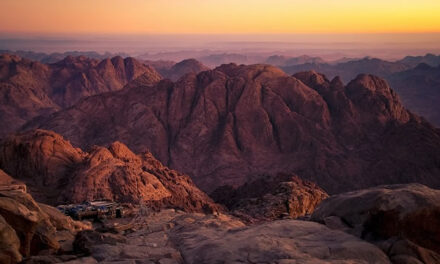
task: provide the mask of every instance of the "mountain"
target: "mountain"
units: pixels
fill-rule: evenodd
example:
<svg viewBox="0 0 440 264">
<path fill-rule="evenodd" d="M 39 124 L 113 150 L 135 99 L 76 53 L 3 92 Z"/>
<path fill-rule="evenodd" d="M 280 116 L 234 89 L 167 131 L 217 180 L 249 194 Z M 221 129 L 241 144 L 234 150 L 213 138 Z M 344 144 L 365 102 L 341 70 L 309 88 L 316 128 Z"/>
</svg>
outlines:
<svg viewBox="0 0 440 264">
<path fill-rule="evenodd" d="M 321 58 L 319 57 L 313 57 L 305 55 L 296 57 L 292 57 L 276 55 L 275 55 L 268 57 L 265 61 L 265 63 L 277 66 L 286 66 L 299 65 L 308 63 L 313 64 L 321 64 L 326 62 Z"/>
<path fill-rule="evenodd" d="M 164 74 L 161 74 L 167 71 L 176 64 L 176 62 L 168 60 L 142 60 L 143 63 L 152 67 L 162 75 Z"/>
<path fill-rule="evenodd" d="M 50 65 L 53 76 L 50 85 L 52 89 L 51 95 L 55 102 L 63 107 L 67 107 L 75 103 L 84 97 L 105 92 L 118 90 L 123 88 L 127 83 L 139 77 L 146 73 L 151 79 L 152 84 L 161 79 L 161 76 L 151 67 L 145 65 L 133 58 L 127 58 L 123 59 L 122 57 L 107 58 L 101 61 L 91 60 L 85 57 L 73 57 L 69 56 L 61 61 Z"/>
<path fill-rule="evenodd" d="M 290 74 L 294 74 L 298 72 L 313 70 L 320 72 L 331 78 L 338 76 L 345 82 L 353 79 L 360 74 L 370 74 L 382 77 L 386 77 L 391 74 L 409 69 L 412 67 L 400 62 L 391 62 L 375 58 L 367 57 L 359 60 L 352 60 L 336 64 L 332 64 L 315 62 L 286 66 L 282 67 L 284 71 Z"/>
<path fill-rule="evenodd" d="M 233 63 L 240 64 L 251 64 L 260 62 L 264 60 L 263 56 L 245 54 L 233 53 L 218 53 L 216 54 L 212 54 L 205 56 L 199 57 L 198 60 L 199 60 L 203 63 L 210 66 L 211 67 L 216 67 L 223 64 Z"/>
<path fill-rule="evenodd" d="M 315 182 L 329 193 L 334 193 L 387 183 L 419 182 L 434 187 L 440 186 L 440 131 L 404 108 L 397 95 L 383 79 L 370 75 L 360 75 L 344 86 L 339 77 L 330 81 L 323 75 L 313 72 L 303 72 L 291 77 L 278 68 L 266 65 L 239 66 L 230 64 L 196 74 L 189 74 L 174 82 L 163 80 L 154 86 L 146 88 L 141 86 L 87 98 L 69 108 L 27 124 L 23 129 L 42 128 L 55 131 L 72 141 L 74 145 L 88 148 L 94 144 L 106 145 L 119 140 L 136 152 L 148 149 L 165 165 L 190 175 L 196 184 L 209 193 L 222 185 L 240 186 L 263 175 L 275 175 L 280 172 L 294 173 L 303 178 Z"/>
<path fill-rule="evenodd" d="M 159 71 L 161 75 L 173 81 L 177 80 L 184 75 L 190 73 L 197 73 L 208 70 L 210 69 L 204 65 L 200 62 L 194 59 L 186 59 L 168 68 L 164 67 L 159 68 Z"/>
<path fill-rule="evenodd" d="M 1 123 L 5 125 L 0 126 L 0 136 L 4 135 L 18 128 L 26 122 L 39 115 L 45 115 L 61 109 L 48 95 L 48 80 L 50 79 L 49 68 L 48 66 L 40 63 L 31 61 L 12 55 L 0 55 L 0 117 Z"/>
<path fill-rule="evenodd" d="M 41 130 L 36 130 L 21 134 L 11 135 L 0 143 L 0 168 L 16 179 L 23 181 L 28 185 L 31 193 L 37 200 L 51 204 L 56 204 L 70 202 L 76 203 L 104 199 L 133 203 L 146 202 L 152 207 L 164 208 L 169 206 L 192 212 L 214 212 L 220 209 L 210 198 L 196 187 L 188 176 L 172 170 L 164 166 L 147 151 L 137 156 L 123 144 L 119 142 L 113 142 L 108 148 L 95 146 L 86 152 L 74 147 L 62 137 L 53 132 Z"/>
<path fill-rule="evenodd" d="M 35 61 L 38 61 L 42 63 L 54 63 L 59 61 L 63 59 L 68 56 L 78 57 L 79 56 L 84 56 L 93 59 L 97 59 L 101 60 L 106 58 L 118 56 L 129 57 L 129 55 L 125 53 L 115 53 L 117 54 L 107 52 L 103 54 L 98 53 L 94 51 L 69 51 L 61 53 L 57 52 L 51 53 L 49 54 L 41 52 L 26 51 L 20 50 L 15 51 L 7 50 L 0 50 L 0 54 L 9 54 Z"/>
<path fill-rule="evenodd" d="M 439 104 L 440 94 L 440 65 L 436 67 L 429 66 L 428 64 L 422 63 L 416 67 L 409 70 L 396 73 L 387 78 L 391 84 L 401 97 L 404 105 L 416 113 L 423 116 L 437 126 L 440 127 L 440 108 Z"/>
<path fill-rule="evenodd" d="M 85 97 L 97 94 L 121 89 L 129 82 L 144 75 L 153 84 L 161 79 L 160 75 L 152 68 L 143 64 L 132 58 L 115 57 L 111 59 L 97 60 L 82 56 L 76 57 L 69 56 L 54 64 L 45 64 L 11 55 L 5 54 L 0 56 L 0 121 L 9 125 L 0 127 L 0 137 L 15 130 L 29 120 L 40 115 L 46 115 L 72 105 Z"/>
<path fill-rule="evenodd" d="M 440 65 L 440 55 L 436 55 L 428 53 L 429 54 L 427 54 L 423 56 L 407 56 L 404 58 L 398 61 L 398 62 L 414 67 L 422 63 L 425 63 L 431 66 L 435 67 Z"/>
<path fill-rule="evenodd" d="M 365 58 L 361 60 L 354 60 L 333 65 L 324 63 L 310 63 L 281 67 L 287 72 L 293 74 L 297 72 L 313 70 L 324 73 L 327 76 L 332 78 L 339 75 L 345 82 L 362 73 L 369 73 L 380 76 L 387 80 L 398 94 L 402 100 L 403 105 L 410 110 L 424 117 L 435 125 L 440 126 L 440 110 L 437 106 L 437 102 L 440 98 L 439 89 L 439 79 L 440 81 L 438 66 L 440 62 L 440 56 L 436 56 L 428 53 L 426 56 L 412 57 L 408 56 L 401 60 L 394 62 L 383 61 L 379 59 Z"/>
</svg>

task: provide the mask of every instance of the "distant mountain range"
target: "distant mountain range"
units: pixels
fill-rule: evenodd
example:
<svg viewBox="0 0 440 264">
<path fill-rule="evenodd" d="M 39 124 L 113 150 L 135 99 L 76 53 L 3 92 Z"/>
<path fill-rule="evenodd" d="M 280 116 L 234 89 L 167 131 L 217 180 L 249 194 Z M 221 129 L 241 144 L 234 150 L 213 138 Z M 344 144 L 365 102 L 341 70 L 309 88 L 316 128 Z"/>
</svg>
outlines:
<svg viewBox="0 0 440 264">
<path fill-rule="evenodd" d="M 360 74 L 367 73 L 376 75 L 381 77 L 388 81 L 401 98 L 404 105 L 409 109 L 426 118 L 437 126 L 440 126 L 440 108 L 437 103 L 440 99 L 439 71 L 440 57 L 432 54 L 428 54 L 424 56 L 414 57 L 406 57 L 400 61 L 390 62 L 375 58 L 366 58 L 333 64 L 325 63 L 318 63 L 314 62 L 280 67 L 286 72 L 292 74 L 303 71 L 308 71 L 313 70 L 325 74 L 328 78 L 341 77 L 343 82 L 347 82 Z"/>
<path fill-rule="evenodd" d="M 111 57 L 119 56 L 124 57 L 129 57 L 128 53 L 112 53 L 108 52 L 101 54 L 94 51 L 70 51 L 61 53 L 57 52 L 48 54 L 48 53 L 28 51 L 24 51 L 20 50 L 16 51 L 4 50 L 0 50 L 0 54 L 7 54 L 16 55 L 20 57 L 45 63 L 54 63 L 64 59 L 65 57 L 70 56 L 76 57 L 79 56 L 84 56 L 93 59 L 99 59 L 99 60 Z"/>
<path fill-rule="evenodd" d="M 19 57 L 15 55 L 3 54 L 0 58 L 0 120 L 7 122 L 9 126 L 0 126 L 0 137 L 16 129 L 31 119 L 41 115 L 46 115 L 71 106 L 85 97 L 121 89 L 131 81 L 139 78 L 143 84 L 154 84 L 164 77 L 175 80 L 187 73 L 196 73 L 209 68 L 194 60 L 186 60 L 180 63 L 172 63 L 159 69 L 161 74 L 152 67 L 131 57 L 123 58 L 119 56 L 100 60 L 82 56 L 74 57 L 70 55 L 55 63 L 43 63 Z"/>
</svg>

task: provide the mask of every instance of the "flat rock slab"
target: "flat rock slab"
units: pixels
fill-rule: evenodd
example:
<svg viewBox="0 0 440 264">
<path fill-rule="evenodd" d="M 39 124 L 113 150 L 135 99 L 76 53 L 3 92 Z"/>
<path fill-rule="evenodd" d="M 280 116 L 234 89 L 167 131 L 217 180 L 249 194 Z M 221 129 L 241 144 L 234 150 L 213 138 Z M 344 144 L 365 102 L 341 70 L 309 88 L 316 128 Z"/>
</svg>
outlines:
<svg viewBox="0 0 440 264">
<path fill-rule="evenodd" d="M 240 226 L 239 221 L 227 218 L 203 217 L 199 215 L 185 215 L 176 220 L 176 227 L 169 232 L 171 239 L 178 247 L 186 263 L 294 263 L 390 263 L 388 257 L 378 248 L 353 236 L 340 231 L 330 229 L 320 224 L 305 221 L 291 220 L 282 220 L 254 226 Z M 185 225 L 178 225 L 184 221 Z"/>
</svg>

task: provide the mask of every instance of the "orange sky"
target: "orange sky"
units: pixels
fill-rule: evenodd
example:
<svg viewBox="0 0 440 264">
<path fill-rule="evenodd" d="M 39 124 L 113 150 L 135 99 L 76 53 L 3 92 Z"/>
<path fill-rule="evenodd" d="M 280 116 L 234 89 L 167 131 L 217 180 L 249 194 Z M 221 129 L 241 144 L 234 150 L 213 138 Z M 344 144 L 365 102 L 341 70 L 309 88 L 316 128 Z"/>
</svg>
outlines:
<svg viewBox="0 0 440 264">
<path fill-rule="evenodd" d="M 440 32 L 440 0 L 314 0 L 308 1 L 286 0 L 96 0 L 0 0 L 0 32 L 67 33 L 156 33 L 160 34 L 179 33 L 201 33 L 235 33 L 240 34 L 263 33 L 369 33 L 392 32 Z"/>
</svg>

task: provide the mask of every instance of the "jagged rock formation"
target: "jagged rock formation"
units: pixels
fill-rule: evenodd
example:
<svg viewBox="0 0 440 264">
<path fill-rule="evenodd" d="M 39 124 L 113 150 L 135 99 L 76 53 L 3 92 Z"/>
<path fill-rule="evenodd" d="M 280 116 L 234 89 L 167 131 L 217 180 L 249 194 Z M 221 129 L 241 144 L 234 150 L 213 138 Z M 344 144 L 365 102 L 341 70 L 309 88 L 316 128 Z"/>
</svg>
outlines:
<svg viewBox="0 0 440 264">
<path fill-rule="evenodd" d="M 143 64 L 132 58 L 126 58 L 116 57 L 100 61 L 82 56 L 78 57 L 69 56 L 55 64 L 45 64 L 21 58 L 13 55 L 3 54 L 0 58 L 0 122 L 7 124 L 0 128 L 0 137 L 13 131 L 27 121 L 39 115 L 47 115 L 62 108 L 70 106 L 86 96 L 122 89 L 127 83 L 141 76 L 144 80 L 148 79 L 150 84 L 154 84 L 162 78 L 153 68 Z"/>
<path fill-rule="evenodd" d="M 79 222 L 74 221 L 60 213 L 57 209 L 41 204 L 37 204 L 29 194 L 21 190 L 7 189 L 13 179 L 0 170 L 2 180 L 0 184 L 0 238 L 0 259 L 2 263 L 16 263 L 21 261 L 23 257 L 27 257 L 36 254 L 42 250 L 51 250 L 53 253 L 61 249 L 60 238 L 57 234 L 59 232 L 64 232 L 63 239 L 64 241 L 69 235 L 72 243 L 76 232 L 90 227 Z"/>
<path fill-rule="evenodd" d="M 48 66 L 40 63 L 28 61 L 15 56 L 5 55 L 0 55 L 0 119 L 3 125 L 0 128 L 0 137 L 18 128 L 27 121 L 39 115 L 45 115 L 61 109 L 57 104 L 53 102 L 46 92 L 46 81 L 49 77 L 47 73 L 49 71 Z"/>
<path fill-rule="evenodd" d="M 63 60 L 49 66 L 53 71 L 54 79 L 50 85 L 52 90 L 50 94 L 54 101 L 59 105 L 63 107 L 69 106 L 75 103 L 80 99 L 84 97 L 100 93 L 122 89 L 127 83 L 143 75 L 148 75 L 152 84 L 153 84 L 161 79 L 160 75 L 152 68 L 143 64 L 135 59 L 130 57 L 124 59 L 121 57 L 107 58 L 100 61 L 90 59 L 82 56 L 77 57 L 68 56 Z"/>
<path fill-rule="evenodd" d="M 227 185 L 238 187 L 260 175 L 275 175 L 281 172 L 297 173 L 302 178 L 314 181 L 327 192 L 332 193 L 362 188 L 375 185 L 389 183 L 419 182 L 433 186 L 440 186 L 440 133 L 428 123 L 409 112 L 402 106 L 397 95 L 382 78 L 362 74 L 345 86 L 338 77 L 331 81 L 316 72 L 307 72 L 289 76 L 277 68 L 266 65 L 239 66 L 231 64 L 197 74 L 189 74 L 175 83 L 165 80 L 147 89 L 141 86 L 86 99 L 70 108 L 28 124 L 25 129 L 37 127 L 56 131 L 72 141 L 74 145 L 88 147 L 94 144 L 107 144 L 119 140 L 137 152 L 147 148 L 161 161 L 170 167 L 189 174 L 198 186 L 209 192 L 220 186 Z"/>
<path fill-rule="evenodd" d="M 302 180 L 297 175 L 288 175 L 280 174 L 275 177 L 269 176 L 245 184 L 235 189 L 230 186 L 225 186 L 217 188 L 211 195 L 214 200 L 227 206 L 233 214 L 250 221 L 269 221 L 284 218 L 294 218 L 310 215 L 321 201 L 328 197 L 327 193 L 312 182 Z"/>
<path fill-rule="evenodd" d="M 348 81 L 354 78 L 359 74 L 367 73 L 376 75 L 385 79 L 390 83 L 392 88 L 397 92 L 402 100 L 403 105 L 414 113 L 421 115 L 434 124 L 440 126 L 440 111 L 438 108 L 437 103 L 440 97 L 439 71 L 440 67 L 440 57 L 432 54 L 427 55 L 414 57 L 408 56 L 401 60 L 392 62 L 371 58 L 365 58 L 361 60 L 353 60 L 332 65 L 327 63 L 313 62 L 282 67 L 285 71 L 292 74 L 303 71 L 308 71 L 313 70 L 324 74 L 330 78 L 340 76 L 343 81 Z"/>
<path fill-rule="evenodd" d="M 58 134 L 49 131 L 38 130 L 10 136 L 0 143 L 0 167 L 14 177 L 27 183 L 30 188 L 30 192 L 39 200 L 52 204 L 70 202 L 81 202 L 93 200 L 106 199 L 122 202 L 147 202 L 150 206 L 159 208 L 168 207 L 179 208 L 186 211 L 216 212 L 221 209 L 211 199 L 194 185 L 189 177 L 165 167 L 148 152 L 136 155 L 120 142 L 114 142 L 107 148 L 94 145 L 88 153 L 76 148 Z"/>
<path fill-rule="evenodd" d="M 418 184 L 409 184 L 407 185 L 394 185 L 374 187 L 374 188 L 335 195 L 322 202 L 312 215 L 312 220 L 326 224 L 331 228 L 343 230 L 366 240 L 376 243 L 390 256 L 394 263 L 419 263 L 418 261 L 425 263 L 440 263 L 440 191 Z"/>
</svg>

